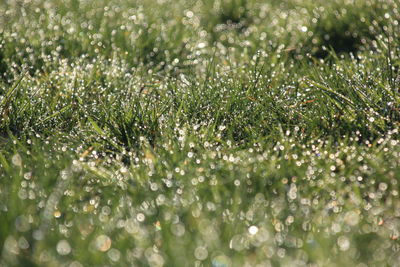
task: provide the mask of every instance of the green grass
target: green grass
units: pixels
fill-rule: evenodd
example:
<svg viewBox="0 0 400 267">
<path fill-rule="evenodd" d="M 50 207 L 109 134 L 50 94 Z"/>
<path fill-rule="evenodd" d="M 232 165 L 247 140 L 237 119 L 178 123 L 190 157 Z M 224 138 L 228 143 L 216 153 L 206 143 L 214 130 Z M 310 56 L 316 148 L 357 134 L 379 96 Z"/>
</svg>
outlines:
<svg viewBox="0 0 400 267">
<path fill-rule="evenodd" d="M 400 261 L 400 205 L 399 194 L 400 160 L 400 81 L 399 2 L 395 0 L 335 1 L 269 1 L 247 0 L 194 1 L 52 0 L 22 1 L 12 0 L 0 2 L 0 266 L 377 266 L 397 266 Z"/>
</svg>

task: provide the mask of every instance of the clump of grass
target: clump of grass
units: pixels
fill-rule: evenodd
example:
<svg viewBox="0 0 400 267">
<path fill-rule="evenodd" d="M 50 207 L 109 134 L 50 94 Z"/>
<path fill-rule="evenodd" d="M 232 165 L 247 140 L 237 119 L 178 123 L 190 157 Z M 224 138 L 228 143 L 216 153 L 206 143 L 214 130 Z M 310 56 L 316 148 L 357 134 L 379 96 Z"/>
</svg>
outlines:
<svg viewBox="0 0 400 267">
<path fill-rule="evenodd" d="M 310 20 L 302 29 L 307 35 L 303 49 L 315 56 L 323 58 L 329 55 L 329 50 L 333 50 L 338 54 L 346 54 L 351 53 L 355 54 L 360 50 L 373 48 L 372 44 L 378 35 L 383 33 L 391 23 L 385 17 L 391 16 L 398 17 L 392 12 L 398 8 L 395 2 L 372 1 L 358 2 L 356 4 L 345 1 L 335 1 L 331 2 L 309 7 L 308 16 Z"/>
<path fill-rule="evenodd" d="M 82 2 L 75 9 L 71 10 L 63 3 L 56 9 L 51 8 L 54 3 L 44 1 L 25 3 L 21 11 L 11 10 L 6 17 L 16 16 L 15 23 L 7 23 L 8 30 L 2 33 L 5 44 L 1 47 L 5 57 L 19 66 L 25 65 L 33 76 L 38 71 L 43 71 L 44 66 L 49 57 L 65 59 L 87 56 L 93 59 L 99 56 L 113 57 L 115 53 L 122 57 L 133 66 L 137 66 L 143 64 L 159 70 L 168 66 L 177 60 L 182 64 L 192 51 L 189 32 L 197 31 L 188 24 L 180 24 L 184 14 L 177 14 L 174 4 L 163 4 L 157 12 L 147 12 L 151 2 L 144 5 L 132 5 L 125 3 L 109 7 L 102 4 L 90 5 Z M 36 11 L 41 9 L 46 10 L 40 17 Z M 22 39 L 12 32 L 17 32 L 24 35 Z M 169 9 L 172 13 L 161 12 L 163 8 Z M 47 27 L 46 34 L 43 33 L 43 27 Z M 175 45 L 179 41 L 179 46 Z M 38 32 L 42 34 L 34 34 Z"/>
<path fill-rule="evenodd" d="M 225 33 L 231 31 L 235 33 L 241 34 L 251 23 L 252 18 L 250 14 L 250 5 L 249 1 L 243 0 L 222 0 L 220 1 L 203 1 L 202 10 L 202 24 L 205 29 L 210 33 L 211 38 L 211 42 L 222 41 L 226 44 L 226 40 L 221 40 L 221 36 Z"/>
<path fill-rule="evenodd" d="M 97 118 L 96 116 L 95 121 L 91 121 L 92 125 L 96 131 L 108 140 L 116 140 L 119 144 L 129 149 L 139 149 L 141 141 L 145 140 L 149 142 L 150 145 L 154 147 L 161 133 L 160 122 L 160 118 L 168 109 L 168 107 L 158 103 L 153 97 L 142 97 L 138 94 L 135 98 L 127 103 L 124 103 L 122 107 L 118 105 L 108 104 L 102 103 L 109 110 L 102 110 L 103 117 Z"/>
<path fill-rule="evenodd" d="M 218 24 L 228 24 L 226 25 L 243 24 L 249 17 L 249 5 L 248 1 L 242 0 L 228 0 L 214 1 L 210 1 L 204 0 L 202 9 L 206 12 L 207 16 L 204 20 L 208 20 L 208 23 L 215 24 L 210 26 L 211 27 L 215 26 Z"/>
<path fill-rule="evenodd" d="M 249 19 L 248 11 L 248 2 L 244 0 L 223 0 L 225 1 L 221 1 L 219 15 L 219 19 L 220 23 L 227 24 L 236 24 L 243 23 L 244 20 Z"/>
<path fill-rule="evenodd" d="M 399 261 L 399 201 L 398 197 L 400 118 L 399 72 L 400 56 L 396 1 L 307 1 L 251 1 L 231 0 L 192 2 L 184 0 L 171 1 L 81 1 L 40 0 L 0 2 L 1 28 L 0 66 L 3 73 L 0 86 L 0 266 L 30 265 L 73 266 L 99 265 L 178 266 L 203 266 L 342 265 L 396 265 Z"/>
</svg>

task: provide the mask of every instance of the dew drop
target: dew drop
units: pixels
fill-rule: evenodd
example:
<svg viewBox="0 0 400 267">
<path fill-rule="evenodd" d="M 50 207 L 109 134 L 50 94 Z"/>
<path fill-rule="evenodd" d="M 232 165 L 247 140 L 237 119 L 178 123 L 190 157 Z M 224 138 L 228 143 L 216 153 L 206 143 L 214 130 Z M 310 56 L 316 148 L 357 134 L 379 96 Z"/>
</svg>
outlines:
<svg viewBox="0 0 400 267">
<path fill-rule="evenodd" d="M 21 157 L 18 153 L 12 156 L 12 161 L 11 159 L 13 165 L 20 167 L 22 166 L 22 159 Z"/>
<path fill-rule="evenodd" d="M 14 237 L 12 236 L 8 236 L 4 243 L 4 249 L 13 254 L 19 254 L 19 248 L 18 243 Z"/>
<path fill-rule="evenodd" d="M 60 240 L 57 244 L 56 248 L 57 252 L 61 255 L 67 255 L 71 252 L 71 248 L 69 243 L 67 242 L 69 241 L 64 240 Z"/>
<path fill-rule="evenodd" d="M 201 246 L 196 248 L 194 254 L 196 259 L 201 260 L 201 261 L 206 259 L 208 256 L 208 252 L 206 248 Z"/>
<path fill-rule="evenodd" d="M 249 227 L 248 232 L 252 235 L 258 234 L 257 233 L 259 229 L 257 228 L 259 227 L 252 225 L 254 226 L 251 226 Z"/>
<path fill-rule="evenodd" d="M 344 220 L 348 225 L 353 226 L 357 225 L 359 221 L 359 215 L 354 211 L 350 211 L 345 214 Z"/>
<path fill-rule="evenodd" d="M 174 235 L 179 237 L 184 235 L 185 231 L 185 227 L 182 223 L 179 223 L 171 225 L 171 231 Z"/>
<path fill-rule="evenodd" d="M 111 246 L 112 242 L 110 238 L 106 235 L 101 235 L 97 237 L 96 240 L 95 244 L 97 249 L 100 251 L 104 252 L 109 250 Z"/>
<path fill-rule="evenodd" d="M 145 215 L 142 213 L 138 213 L 136 217 L 137 221 L 142 222 L 145 220 Z"/>
<path fill-rule="evenodd" d="M 339 247 L 340 250 L 345 251 L 349 249 L 350 247 L 350 243 L 349 239 L 345 236 L 340 236 L 337 241 L 337 243 Z"/>
<path fill-rule="evenodd" d="M 122 253 L 118 250 L 114 248 L 110 249 L 107 253 L 107 255 L 110 259 L 110 260 L 115 262 L 119 261 L 121 254 Z"/>
<path fill-rule="evenodd" d="M 229 247 L 234 250 L 239 251 L 241 251 L 245 249 L 246 247 L 246 242 L 245 238 L 241 235 L 238 234 L 238 235 L 233 236 L 231 240 L 230 241 Z"/>
<path fill-rule="evenodd" d="M 24 250 L 29 248 L 30 247 L 29 243 L 24 237 L 20 237 L 18 241 L 18 244 L 19 248 Z"/>
</svg>

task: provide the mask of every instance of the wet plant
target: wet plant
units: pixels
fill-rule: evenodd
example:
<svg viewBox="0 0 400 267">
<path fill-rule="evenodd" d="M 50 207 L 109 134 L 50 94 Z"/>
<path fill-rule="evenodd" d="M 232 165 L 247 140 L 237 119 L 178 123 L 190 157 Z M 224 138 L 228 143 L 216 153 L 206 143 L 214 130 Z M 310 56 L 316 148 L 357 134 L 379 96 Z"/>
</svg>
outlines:
<svg viewBox="0 0 400 267">
<path fill-rule="evenodd" d="M 381 34 L 390 27 L 390 22 L 387 18 L 392 17 L 398 19 L 398 14 L 393 12 L 392 8 L 396 8 L 396 3 L 380 1 L 364 2 L 360 1 L 356 3 L 345 1 L 335 1 L 325 4 L 308 6 L 310 22 L 302 29 L 308 36 L 305 42 L 304 52 L 312 53 L 314 56 L 323 58 L 329 55 L 329 50 L 333 50 L 338 54 L 346 54 L 351 53 L 356 54 L 359 50 L 366 49 L 371 49 L 373 41 L 376 41 L 376 37 Z"/>
<path fill-rule="evenodd" d="M 261 266 L 371 266 L 380 265 L 397 266 L 400 261 L 399 242 L 400 108 L 399 75 L 400 57 L 398 0 L 366 1 L 252 1 L 232 0 L 210 1 L 159 1 L 12 0 L 0 2 L 0 206 L 0 266 L 7 266 Z"/>
</svg>

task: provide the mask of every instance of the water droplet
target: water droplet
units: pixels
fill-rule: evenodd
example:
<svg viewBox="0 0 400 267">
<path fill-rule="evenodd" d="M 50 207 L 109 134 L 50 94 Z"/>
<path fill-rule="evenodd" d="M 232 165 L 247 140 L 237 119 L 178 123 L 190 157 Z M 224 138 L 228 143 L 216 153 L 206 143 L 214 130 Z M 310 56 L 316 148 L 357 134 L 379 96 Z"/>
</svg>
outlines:
<svg viewBox="0 0 400 267">
<path fill-rule="evenodd" d="M 278 257 L 283 258 L 284 258 L 286 254 L 286 250 L 283 248 L 279 248 L 277 251 L 277 253 Z"/>
<path fill-rule="evenodd" d="M 26 172 L 24 175 L 24 179 L 29 180 L 32 178 L 32 172 Z"/>
<path fill-rule="evenodd" d="M 337 243 L 339 247 L 340 250 L 345 251 L 349 249 L 350 247 L 350 243 L 349 239 L 345 236 L 340 236 L 337 241 Z"/>
<path fill-rule="evenodd" d="M 117 262 L 120 258 L 121 254 L 120 251 L 114 248 L 110 249 L 107 253 L 107 254 L 110 259 L 111 260 L 115 262 Z"/>
<path fill-rule="evenodd" d="M 101 210 L 102 214 L 103 214 L 107 216 L 111 214 L 111 208 L 107 206 L 104 206 L 104 208 L 103 206 Z"/>
<path fill-rule="evenodd" d="M 351 226 L 354 226 L 358 224 L 359 220 L 359 215 L 354 211 L 350 211 L 346 213 L 344 219 L 345 223 Z"/>
<path fill-rule="evenodd" d="M 125 225 L 125 229 L 128 233 L 133 234 L 137 233 L 140 229 L 139 225 L 134 219 L 130 219 L 126 221 Z"/>
<path fill-rule="evenodd" d="M 164 264 L 164 258 L 159 254 L 152 251 L 151 252 L 147 252 L 147 249 L 145 253 L 147 259 L 150 266 L 163 266 Z"/>
<path fill-rule="evenodd" d="M 69 241 L 64 240 L 60 240 L 57 244 L 57 245 L 56 249 L 59 254 L 62 255 L 67 255 L 71 252 L 71 248 L 68 242 Z"/>
<path fill-rule="evenodd" d="M 382 191 L 386 191 L 388 187 L 389 186 L 385 183 L 381 182 L 380 184 L 379 182 L 379 190 Z"/>
<path fill-rule="evenodd" d="M 145 220 L 145 215 L 142 213 L 138 213 L 136 217 L 137 221 L 142 222 Z"/>
<path fill-rule="evenodd" d="M 22 165 L 22 159 L 21 157 L 18 153 L 12 156 L 12 164 L 14 164 L 16 166 L 21 167 Z"/>
<path fill-rule="evenodd" d="M 179 237 L 184 235 L 185 231 L 185 227 L 182 223 L 179 223 L 171 225 L 171 232 L 175 235 Z"/>
<path fill-rule="evenodd" d="M 208 252 L 206 248 L 201 246 L 196 248 L 194 254 L 196 259 L 201 260 L 205 260 L 208 256 Z"/>
<path fill-rule="evenodd" d="M 289 192 L 287 194 L 288 198 L 292 200 L 296 199 L 297 197 L 297 188 L 295 184 L 291 184 Z"/>
<path fill-rule="evenodd" d="M 104 252 L 109 250 L 111 246 L 112 242 L 110 238 L 106 235 L 101 235 L 97 237 L 96 240 L 95 244 L 97 249 L 100 251 Z"/>
<path fill-rule="evenodd" d="M 32 237 L 36 240 L 38 240 L 38 241 L 43 239 L 44 237 L 43 231 L 39 229 L 40 230 L 35 230 L 32 235 L 34 236 Z"/>
<path fill-rule="evenodd" d="M 230 242 L 229 247 L 234 250 L 238 251 L 242 251 L 243 250 L 247 247 L 247 243 L 248 243 L 246 239 L 243 235 L 238 234 L 238 235 L 233 236 L 233 237 Z"/>
<path fill-rule="evenodd" d="M 18 243 L 14 237 L 12 236 L 8 236 L 4 243 L 4 249 L 13 254 L 19 254 L 19 248 Z"/>
<path fill-rule="evenodd" d="M 256 236 L 257 241 L 263 243 L 261 242 L 265 242 L 269 239 L 270 235 L 268 231 L 264 228 L 263 227 L 259 229 Z"/>
<path fill-rule="evenodd" d="M 254 226 L 251 226 L 249 227 L 248 232 L 252 235 L 258 234 L 257 233 L 259 229 L 257 228 L 259 227 L 252 225 Z"/>
<path fill-rule="evenodd" d="M 24 250 L 29 248 L 30 247 L 29 243 L 24 237 L 20 237 L 18 241 L 18 244 L 19 248 Z"/>
</svg>

